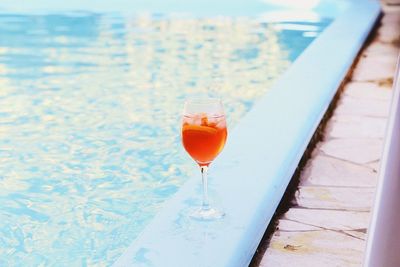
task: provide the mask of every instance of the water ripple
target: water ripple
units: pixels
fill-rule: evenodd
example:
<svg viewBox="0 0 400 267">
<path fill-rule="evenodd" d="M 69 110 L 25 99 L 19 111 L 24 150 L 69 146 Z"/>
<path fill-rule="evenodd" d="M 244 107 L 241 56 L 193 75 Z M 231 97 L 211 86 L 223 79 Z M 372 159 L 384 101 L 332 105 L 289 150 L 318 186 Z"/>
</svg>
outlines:
<svg viewBox="0 0 400 267">
<path fill-rule="evenodd" d="M 316 31 L 314 36 L 328 24 L 327 20 L 306 24 L 269 24 L 245 17 L 220 17 L 210 18 L 172 17 L 162 14 L 129 16 L 87 14 L 77 15 L 0 15 L 0 201 L 0 266 L 101 266 L 110 265 L 124 250 L 155 214 L 163 201 L 174 194 L 196 168 L 181 147 L 179 136 L 180 114 L 184 98 L 188 95 L 203 94 L 217 95 L 223 99 L 231 128 L 289 65 L 314 38 L 303 36 L 303 30 Z"/>
</svg>

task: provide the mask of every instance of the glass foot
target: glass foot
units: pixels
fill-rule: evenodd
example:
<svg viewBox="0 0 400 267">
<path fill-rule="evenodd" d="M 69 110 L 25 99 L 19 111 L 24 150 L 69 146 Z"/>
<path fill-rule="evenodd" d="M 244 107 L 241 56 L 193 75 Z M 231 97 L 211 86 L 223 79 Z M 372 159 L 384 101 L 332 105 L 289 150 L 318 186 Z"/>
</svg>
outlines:
<svg viewBox="0 0 400 267">
<path fill-rule="evenodd" d="M 210 221 L 220 219 L 224 217 L 225 215 L 226 214 L 222 211 L 214 208 L 205 208 L 202 207 L 194 209 L 190 214 L 189 213 L 190 218 L 202 221 Z"/>
</svg>

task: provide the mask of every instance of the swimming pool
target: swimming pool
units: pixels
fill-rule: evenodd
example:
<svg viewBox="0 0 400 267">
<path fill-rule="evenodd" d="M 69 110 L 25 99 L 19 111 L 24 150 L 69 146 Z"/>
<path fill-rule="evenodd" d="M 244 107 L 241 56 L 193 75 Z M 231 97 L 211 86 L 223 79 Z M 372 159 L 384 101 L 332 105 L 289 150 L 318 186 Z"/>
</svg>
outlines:
<svg viewBox="0 0 400 267">
<path fill-rule="evenodd" d="M 289 3 L 304 4 L 299 11 L 311 9 L 332 18 L 331 24 L 310 44 L 290 67 L 277 80 L 269 91 L 262 97 L 258 99 L 251 109 L 240 120 L 229 136 L 230 141 L 215 163 L 213 173 L 209 185 L 213 198 L 225 211 L 226 215 L 224 219 L 210 223 L 199 223 L 187 218 L 188 209 L 198 202 L 198 196 L 201 192 L 197 175 L 184 184 L 174 196 L 167 201 L 155 217 L 113 266 L 247 266 L 251 260 L 254 253 L 309 142 L 332 100 L 378 17 L 380 12 L 379 2 L 373 0 L 337 1 L 318 1 L 310 0 L 298 2 L 279 0 L 284 5 Z"/>
<path fill-rule="evenodd" d="M 182 150 L 179 137 L 180 115 L 184 98 L 188 95 L 209 94 L 223 98 L 231 129 L 301 53 L 333 20 L 313 12 L 306 12 L 302 18 L 293 18 L 294 13 L 285 12 L 274 6 L 255 4 L 240 11 L 234 5 L 227 10 L 217 8 L 209 12 L 200 8 L 178 5 L 182 9 L 174 10 L 169 6 L 153 6 L 139 2 L 129 13 L 125 8 L 129 5 L 122 0 L 119 7 L 83 7 L 73 1 L 55 6 L 46 1 L 30 2 L 23 8 L 5 0 L 0 7 L 0 152 L 1 158 L 0 189 L 0 265 L 50 265 L 65 266 L 110 265 L 119 257 L 160 209 L 164 201 L 173 195 L 197 170 L 195 165 Z"/>
</svg>

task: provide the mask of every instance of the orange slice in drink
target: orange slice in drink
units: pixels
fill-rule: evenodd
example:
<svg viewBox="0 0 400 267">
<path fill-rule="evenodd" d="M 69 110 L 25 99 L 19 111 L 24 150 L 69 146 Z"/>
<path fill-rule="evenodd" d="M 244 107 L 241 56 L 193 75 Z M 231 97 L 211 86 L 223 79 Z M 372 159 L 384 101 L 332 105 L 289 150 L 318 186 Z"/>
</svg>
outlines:
<svg viewBox="0 0 400 267">
<path fill-rule="evenodd" d="M 197 133 L 202 134 L 200 133 L 207 134 L 216 134 L 218 130 L 215 128 L 206 126 L 190 125 L 184 125 L 182 130 L 184 131 L 182 132 L 190 132 Z"/>
</svg>

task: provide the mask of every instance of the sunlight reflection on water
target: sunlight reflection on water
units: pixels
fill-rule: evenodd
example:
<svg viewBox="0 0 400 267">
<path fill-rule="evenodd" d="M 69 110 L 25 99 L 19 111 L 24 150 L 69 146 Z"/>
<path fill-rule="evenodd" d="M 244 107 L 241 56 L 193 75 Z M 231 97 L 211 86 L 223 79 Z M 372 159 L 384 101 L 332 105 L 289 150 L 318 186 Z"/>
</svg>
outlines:
<svg viewBox="0 0 400 267">
<path fill-rule="evenodd" d="M 207 94 L 222 97 L 231 128 L 250 109 L 256 99 L 263 96 L 276 77 L 280 75 L 330 21 L 270 24 L 244 17 L 196 18 L 145 14 L 134 16 L 83 14 L 78 16 L 64 15 L 0 15 L 0 200 L 0 265 L 50 265 L 65 266 L 110 265 L 139 233 L 157 211 L 164 200 L 176 192 L 197 168 L 182 150 L 179 135 L 180 114 L 184 98 L 190 94 Z"/>
</svg>

